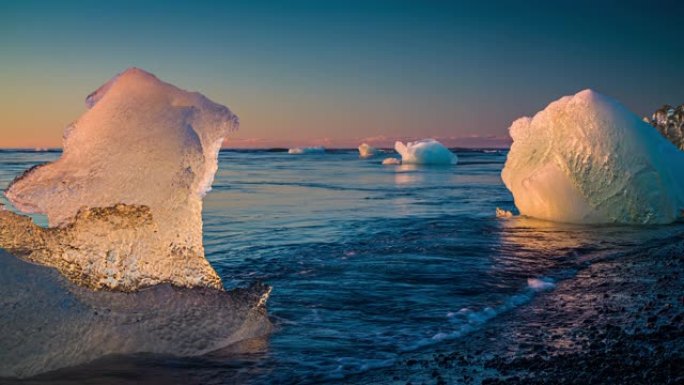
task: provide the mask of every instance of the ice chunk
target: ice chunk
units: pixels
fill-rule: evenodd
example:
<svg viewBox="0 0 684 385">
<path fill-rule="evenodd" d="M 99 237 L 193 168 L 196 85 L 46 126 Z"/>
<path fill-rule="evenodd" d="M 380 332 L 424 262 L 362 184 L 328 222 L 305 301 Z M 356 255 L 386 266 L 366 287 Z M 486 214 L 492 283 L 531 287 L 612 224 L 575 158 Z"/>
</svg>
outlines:
<svg viewBox="0 0 684 385">
<path fill-rule="evenodd" d="M 513 142 L 501 175 L 506 187 L 511 191 L 520 214 L 547 220 L 574 223 L 626 223 L 639 224 L 672 222 L 681 217 L 681 211 L 684 206 L 684 154 L 646 123 L 615 100 L 586 89 L 573 96 L 566 96 L 552 103 L 532 118 L 527 117 L 516 120 L 509 129 Z"/>
<path fill-rule="evenodd" d="M 456 155 L 447 149 L 444 145 L 433 139 L 425 139 L 420 141 L 404 143 L 397 141 L 395 144 L 395 150 L 402 156 L 402 164 L 437 165 L 444 165 L 457 164 L 458 159 Z"/>
<path fill-rule="evenodd" d="M 499 218 L 511 218 L 513 217 L 513 213 L 511 211 L 499 208 L 498 206 L 496 209 L 496 217 Z"/>
<path fill-rule="evenodd" d="M 41 231 L 13 217 L 4 217 L 5 225 L 11 227 L 24 226 L 32 234 L 12 235 L 14 244 L 31 250 L 28 260 L 55 267 L 75 282 L 92 287 L 131 291 L 141 287 L 164 283 L 190 287 L 197 286 L 221 288 L 220 279 L 204 257 L 202 241 L 202 197 L 209 190 L 217 168 L 218 152 L 227 133 L 238 126 L 238 118 L 227 108 L 211 101 L 199 93 L 183 91 L 140 69 L 131 68 L 116 76 L 87 98 L 88 111 L 65 130 L 63 155 L 57 161 L 31 169 L 15 180 L 4 194 L 22 212 L 46 214 L 52 229 L 45 231 L 45 239 L 34 237 Z M 10 248 L 6 234 L 0 237 L 0 247 Z"/>
<path fill-rule="evenodd" d="M 325 153 L 325 148 L 320 146 L 316 146 L 318 147 L 302 147 L 292 148 L 288 150 L 289 155 L 290 154 L 295 154 L 299 155 L 304 154 L 320 154 Z"/>
<path fill-rule="evenodd" d="M 655 112 L 650 120 L 646 118 L 644 120 L 652 125 L 665 137 L 681 150 L 684 150 L 684 104 L 676 108 L 668 105 L 665 105 Z"/>
<path fill-rule="evenodd" d="M 180 356 L 196 356 L 215 351 L 248 339 L 264 337 L 273 329 L 263 305 L 270 292 L 270 287 L 256 284 L 247 289 L 238 289 L 227 292 L 205 288 L 179 288 L 168 285 L 160 285 L 132 293 L 92 290 L 74 285 L 64 280 L 55 270 L 22 261 L 0 250 L 0 377 L 26 377 L 61 368 L 88 362 L 107 354 L 153 353 Z"/>
<path fill-rule="evenodd" d="M 362 143 L 358 148 L 359 153 L 361 158 L 366 158 L 374 156 L 379 152 L 376 148 L 369 145 L 365 143 Z"/>
<path fill-rule="evenodd" d="M 399 165 L 401 164 L 401 160 L 393 157 L 391 157 L 384 159 L 382 162 L 383 165 Z"/>
</svg>

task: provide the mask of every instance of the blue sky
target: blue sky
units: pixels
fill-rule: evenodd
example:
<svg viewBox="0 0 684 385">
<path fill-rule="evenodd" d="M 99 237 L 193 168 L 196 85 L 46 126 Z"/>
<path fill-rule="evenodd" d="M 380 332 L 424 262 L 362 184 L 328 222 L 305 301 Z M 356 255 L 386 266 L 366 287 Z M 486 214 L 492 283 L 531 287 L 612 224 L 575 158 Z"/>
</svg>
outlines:
<svg viewBox="0 0 684 385">
<path fill-rule="evenodd" d="M 437 136 L 442 138 L 505 136 L 512 119 L 534 113 L 556 98 L 588 87 L 618 99 L 641 116 L 666 103 L 683 104 L 682 68 L 684 64 L 684 7 L 676 2 L 585 1 L 524 2 L 390 1 L 29 1 L 0 1 L 0 105 L 4 106 L 0 119 L 0 146 L 58 146 L 63 127 L 84 112 L 83 98 L 115 74 L 131 66 L 141 67 L 182 88 L 200 91 L 219 103 L 226 104 L 241 116 L 242 126 L 234 142 L 273 145 L 300 142 L 309 144 L 350 145 L 366 137 L 397 138 Z"/>
</svg>

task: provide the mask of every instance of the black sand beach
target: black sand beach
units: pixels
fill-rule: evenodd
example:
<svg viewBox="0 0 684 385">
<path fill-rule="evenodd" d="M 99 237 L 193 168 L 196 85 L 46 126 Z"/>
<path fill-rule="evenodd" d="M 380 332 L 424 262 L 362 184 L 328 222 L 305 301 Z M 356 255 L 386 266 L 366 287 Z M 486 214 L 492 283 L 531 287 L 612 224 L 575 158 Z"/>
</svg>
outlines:
<svg viewBox="0 0 684 385">
<path fill-rule="evenodd" d="M 612 257 L 587 266 L 570 279 L 560 282 L 553 291 L 541 294 L 531 302 L 499 317 L 484 329 L 428 352 L 411 354 L 397 367 L 377 374 L 372 383 L 413 384 L 529 384 L 684 384 L 684 239 L 675 239 L 670 243 L 649 245 L 634 253 Z"/>
</svg>

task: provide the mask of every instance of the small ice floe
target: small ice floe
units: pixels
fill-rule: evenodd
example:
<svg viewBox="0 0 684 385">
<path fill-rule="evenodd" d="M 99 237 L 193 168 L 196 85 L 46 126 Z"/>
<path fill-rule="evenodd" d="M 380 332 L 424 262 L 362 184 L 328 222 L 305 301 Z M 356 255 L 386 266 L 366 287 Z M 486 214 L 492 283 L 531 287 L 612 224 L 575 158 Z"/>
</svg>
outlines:
<svg viewBox="0 0 684 385">
<path fill-rule="evenodd" d="M 305 154 L 321 154 L 326 152 L 325 148 L 321 146 L 316 146 L 314 147 L 300 147 L 292 148 L 288 150 L 288 154 L 304 155 Z"/>
<path fill-rule="evenodd" d="M 511 218 L 513 217 L 513 213 L 511 211 L 499 208 L 498 206 L 496 209 L 496 217 L 499 218 Z"/>
<path fill-rule="evenodd" d="M 443 145 L 439 142 L 433 139 L 425 139 L 420 141 L 404 143 L 397 141 L 395 144 L 395 150 L 402 156 L 402 164 L 435 165 L 455 165 L 458 161 L 458 157 Z"/>
<path fill-rule="evenodd" d="M 382 162 L 383 165 L 401 165 L 401 160 L 396 158 L 391 157 L 384 159 Z"/>
<path fill-rule="evenodd" d="M 550 278 L 546 278 L 542 277 L 543 278 L 528 278 L 527 283 L 529 288 L 535 291 L 544 291 L 553 289 L 556 285 Z"/>
<path fill-rule="evenodd" d="M 378 149 L 367 144 L 368 143 L 363 143 L 358 147 L 359 155 L 362 158 L 366 158 L 374 156 L 378 154 Z"/>
</svg>

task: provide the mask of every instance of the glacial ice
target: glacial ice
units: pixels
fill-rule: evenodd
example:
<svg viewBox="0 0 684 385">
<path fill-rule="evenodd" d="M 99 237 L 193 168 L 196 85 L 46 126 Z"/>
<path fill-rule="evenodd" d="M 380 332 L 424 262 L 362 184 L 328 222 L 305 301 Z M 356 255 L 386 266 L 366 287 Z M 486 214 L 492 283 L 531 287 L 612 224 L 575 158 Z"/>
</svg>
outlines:
<svg viewBox="0 0 684 385">
<path fill-rule="evenodd" d="M 378 150 L 374 147 L 371 146 L 366 143 L 362 143 L 358 148 L 360 158 L 366 158 L 374 156 L 378 153 Z"/>
<path fill-rule="evenodd" d="M 325 148 L 320 146 L 315 146 L 317 147 L 298 147 L 289 149 L 288 152 L 290 154 L 302 155 L 303 154 L 321 154 L 326 152 Z"/>
<path fill-rule="evenodd" d="M 516 120 L 509 129 L 513 142 L 501 175 L 506 187 L 512 192 L 516 206 L 522 215 L 559 222 L 583 223 L 659 224 L 672 222 L 681 217 L 684 206 L 684 154 L 662 136 L 657 131 L 615 100 L 590 90 L 584 90 L 572 96 L 567 96 L 551 103 L 532 118 L 526 117 Z"/>
<path fill-rule="evenodd" d="M 397 141 L 395 144 L 395 150 L 402 156 L 402 164 L 435 165 L 453 165 L 457 164 L 458 159 L 456 155 L 439 142 L 433 139 L 425 139 L 420 141 L 404 143 Z"/>
<path fill-rule="evenodd" d="M 272 329 L 264 304 L 270 292 L 270 287 L 257 284 L 247 289 L 236 289 L 228 292 L 206 288 L 180 288 L 167 284 L 159 285 L 131 293 L 108 291 L 95 291 L 68 283 L 55 269 L 28 263 L 0 250 L 0 377 L 16 377 L 23 378 L 53 370 L 85 363 L 108 354 L 152 353 L 179 356 L 198 356 L 228 347 L 239 352 L 249 353 L 249 346 L 240 342 L 268 336 Z"/>
<path fill-rule="evenodd" d="M 127 291 L 162 283 L 170 283 L 178 286 L 223 288 L 220 279 L 204 257 L 202 241 L 202 198 L 210 188 L 217 168 L 218 152 L 227 133 L 238 126 L 238 118 L 227 108 L 211 101 L 199 93 L 181 90 L 140 69 L 131 68 L 116 76 L 86 98 L 88 110 L 65 130 L 62 156 L 57 161 L 30 169 L 16 179 L 4 193 L 9 201 L 24 213 L 46 213 L 51 229 L 41 229 L 5 212 L 0 222 L 0 246 L 14 253 L 23 253 L 27 260 L 56 268 L 75 283 L 91 287 Z M 20 231 L 24 231 L 13 234 L 5 230 Z"/>
</svg>

